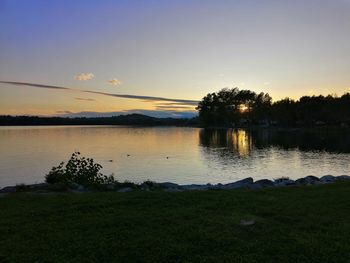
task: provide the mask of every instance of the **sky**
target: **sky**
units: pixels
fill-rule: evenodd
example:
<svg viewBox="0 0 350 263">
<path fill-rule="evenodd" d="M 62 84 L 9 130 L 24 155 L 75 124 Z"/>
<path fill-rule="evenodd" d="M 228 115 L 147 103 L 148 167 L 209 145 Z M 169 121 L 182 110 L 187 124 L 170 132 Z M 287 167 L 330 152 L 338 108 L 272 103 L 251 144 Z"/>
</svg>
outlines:
<svg viewBox="0 0 350 263">
<path fill-rule="evenodd" d="M 192 116 L 197 102 L 209 92 L 214 92 L 226 87 L 235 87 L 269 93 L 275 101 L 287 96 L 296 99 L 304 95 L 335 94 L 340 95 L 350 91 L 350 0 L 268 0 L 164 1 L 52 0 L 0 0 L 0 114 L 23 115 L 54 115 L 97 116 L 136 112 L 156 116 Z"/>
</svg>

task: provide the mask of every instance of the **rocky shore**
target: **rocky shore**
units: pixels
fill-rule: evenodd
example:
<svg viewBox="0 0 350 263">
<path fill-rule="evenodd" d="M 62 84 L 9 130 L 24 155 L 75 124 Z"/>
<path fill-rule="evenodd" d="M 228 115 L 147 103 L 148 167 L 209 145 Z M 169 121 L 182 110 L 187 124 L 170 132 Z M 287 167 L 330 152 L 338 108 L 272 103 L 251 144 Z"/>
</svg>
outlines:
<svg viewBox="0 0 350 263">
<path fill-rule="evenodd" d="M 293 180 L 287 177 L 283 177 L 275 180 L 263 179 L 255 181 L 250 177 L 230 183 L 224 184 L 195 184 L 181 185 L 169 182 L 158 183 L 151 181 L 146 181 L 140 184 L 136 184 L 128 182 L 105 185 L 100 186 L 96 191 L 105 191 L 128 192 L 139 190 L 144 191 L 159 190 L 169 192 L 174 192 L 198 190 L 221 190 L 244 189 L 258 189 L 270 187 L 283 187 L 292 186 L 326 184 L 342 181 L 350 180 L 350 176 L 348 175 L 335 176 L 331 175 L 326 175 L 319 178 L 311 175 L 295 180 Z M 70 192 L 83 192 L 94 191 L 94 190 L 85 187 L 74 183 L 68 186 L 58 185 L 52 185 L 45 183 L 39 183 L 39 184 L 8 186 L 0 189 L 0 194 L 6 194 L 20 192 L 36 192 L 40 193 L 65 191 Z"/>
</svg>

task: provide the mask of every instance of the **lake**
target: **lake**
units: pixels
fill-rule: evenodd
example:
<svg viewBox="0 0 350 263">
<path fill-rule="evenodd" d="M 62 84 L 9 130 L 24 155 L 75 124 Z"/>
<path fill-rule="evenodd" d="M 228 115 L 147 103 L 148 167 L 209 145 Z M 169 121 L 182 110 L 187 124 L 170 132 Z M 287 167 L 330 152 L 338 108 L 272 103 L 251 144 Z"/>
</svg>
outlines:
<svg viewBox="0 0 350 263">
<path fill-rule="evenodd" d="M 350 136 L 348 130 L 281 130 L 261 129 L 255 130 L 233 129 L 206 129 L 182 127 L 135 127 L 113 126 L 31 126 L 27 127 L 0 127 L 0 187 L 17 184 L 42 182 L 46 173 L 54 166 L 58 165 L 62 161 L 67 161 L 73 151 L 80 151 L 83 156 L 91 157 L 103 166 L 103 172 L 108 175 L 112 174 L 120 181 L 126 180 L 136 182 L 141 182 L 148 179 L 159 182 L 169 181 L 182 184 L 199 183 L 226 183 L 249 177 L 256 179 L 267 178 L 271 179 L 283 176 L 287 176 L 294 179 L 309 175 L 321 176 L 328 174 L 337 175 L 350 174 Z"/>
</svg>

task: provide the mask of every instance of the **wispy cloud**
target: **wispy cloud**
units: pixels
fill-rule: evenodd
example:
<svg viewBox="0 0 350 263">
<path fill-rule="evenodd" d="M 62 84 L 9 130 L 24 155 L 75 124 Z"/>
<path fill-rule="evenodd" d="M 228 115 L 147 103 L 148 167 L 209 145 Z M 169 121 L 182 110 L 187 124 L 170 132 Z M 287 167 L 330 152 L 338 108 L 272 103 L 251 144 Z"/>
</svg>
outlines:
<svg viewBox="0 0 350 263">
<path fill-rule="evenodd" d="M 114 78 L 109 80 L 108 79 L 108 83 L 115 86 L 122 84 L 123 83 L 119 80 Z"/>
<path fill-rule="evenodd" d="M 9 85 L 26 86 L 34 87 L 39 88 L 54 89 L 70 91 L 75 91 L 85 93 L 101 95 L 121 98 L 132 99 L 141 100 L 151 102 L 157 102 L 162 101 L 175 103 L 179 105 L 191 105 L 195 106 L 198 105 L 198 101 L 194 100 L 178 99 L 160 97 L 148 96 L 140 95 L 122 94 L 108 93 L 104 92 L 92 91 L 77 89 L 70 88 L 68 87 L 56 86 L 41 84 L 23 82 L 1 81 L 0 82 L 0 83 L 9 84 Z"/>
<path fill-rule="evenodd" d="M 156 109 L 160 109 L 175 110 L 181 110 L 185 109 L 190 110 L 194 110 L 194 106 L 190 107 L 192 106 L 181 106 L 177 105 L 179 106 L 165 105 L 158 105 L 157 104 Z"/>
<path fill-rule="evenodd" d="M 94 78 L 94 74 L 92 73 L 81 73 L 75 76 L 76 81 L 77 80 L 82 81 L 92 80 L 90 79 Z"/>
<path fill-rule="evenodd" d="M 160 110 L 165 111 L 163 110 L 170 111 L 187 111 L 194 112 L 195 110 L 195 106 L 197 106 L 197 104 L 194 105 L 190 104 L 181 103 L 177 102 L 172 102 L 165 101 L 156 103 L 155 102 L 155 106 L 156 110 Z"/>
<path fill-rule="evenodd" d="M 95 99 L 89 98 L 85 98 L 75 97 L 75 100 L 86 101 L 97 101 Z"/>
<path fill-rule="evenodd" d="M 64 111 L 56 111 L 57 114 L 73 114 L 73 112 L 66 110 L 62 110 Z"/>
<path fill-rule="evenodd" d="M 132 99 L 136 99 L 140 100 L 157 102 L 158 101 L 165 101 L 176 102 L 180 104 L 189 105 L 197 105 L 198 103 L 199 102 L 194 100 L 176 99 L 160 97 L 146 96 L 139 95 L 119 94 L 107 93 L 103 92 L 91 91 L 83 91 L 83 92 L 96 94 L 109 96 L 123 98 Z"/>
<path fill-rule="evenodd" d="M 68 90 L 71 90 L 71 88 L 63 87 L 59 86 L 55 86 L 42 84 L 30 83 L 24 82 L 20 82 L 4 81 L 0 81 L 0 83 L 12 85 L 21 86 L 27 86 L 39 88 L 50 89 Z"/>
</svg>

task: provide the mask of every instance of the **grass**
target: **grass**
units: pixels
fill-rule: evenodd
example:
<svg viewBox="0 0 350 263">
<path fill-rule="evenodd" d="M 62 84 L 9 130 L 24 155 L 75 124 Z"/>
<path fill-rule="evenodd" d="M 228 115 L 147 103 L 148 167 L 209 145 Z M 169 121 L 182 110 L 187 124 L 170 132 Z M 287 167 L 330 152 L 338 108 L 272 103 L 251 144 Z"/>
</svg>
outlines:
<svg viewBox="0 0 350 263">
<path fill-rule="evenodd" d="M 223 191 L 194 191 L 174 193 L 160 192 L 139 192 L 123 193 L 105 192 L 78 194 L 57 193 L 43 194 L 21 193 L 0 197 L 0 262 L 176 262 L 332 262 L 337 263 L 350 261 L 350 182 L 317 186 L 278 188 L 249 191 L 245 190 Z M 241 220 L 253 220 L 255 224 L 244 226 L 240 224 Z"/>
</svg>

